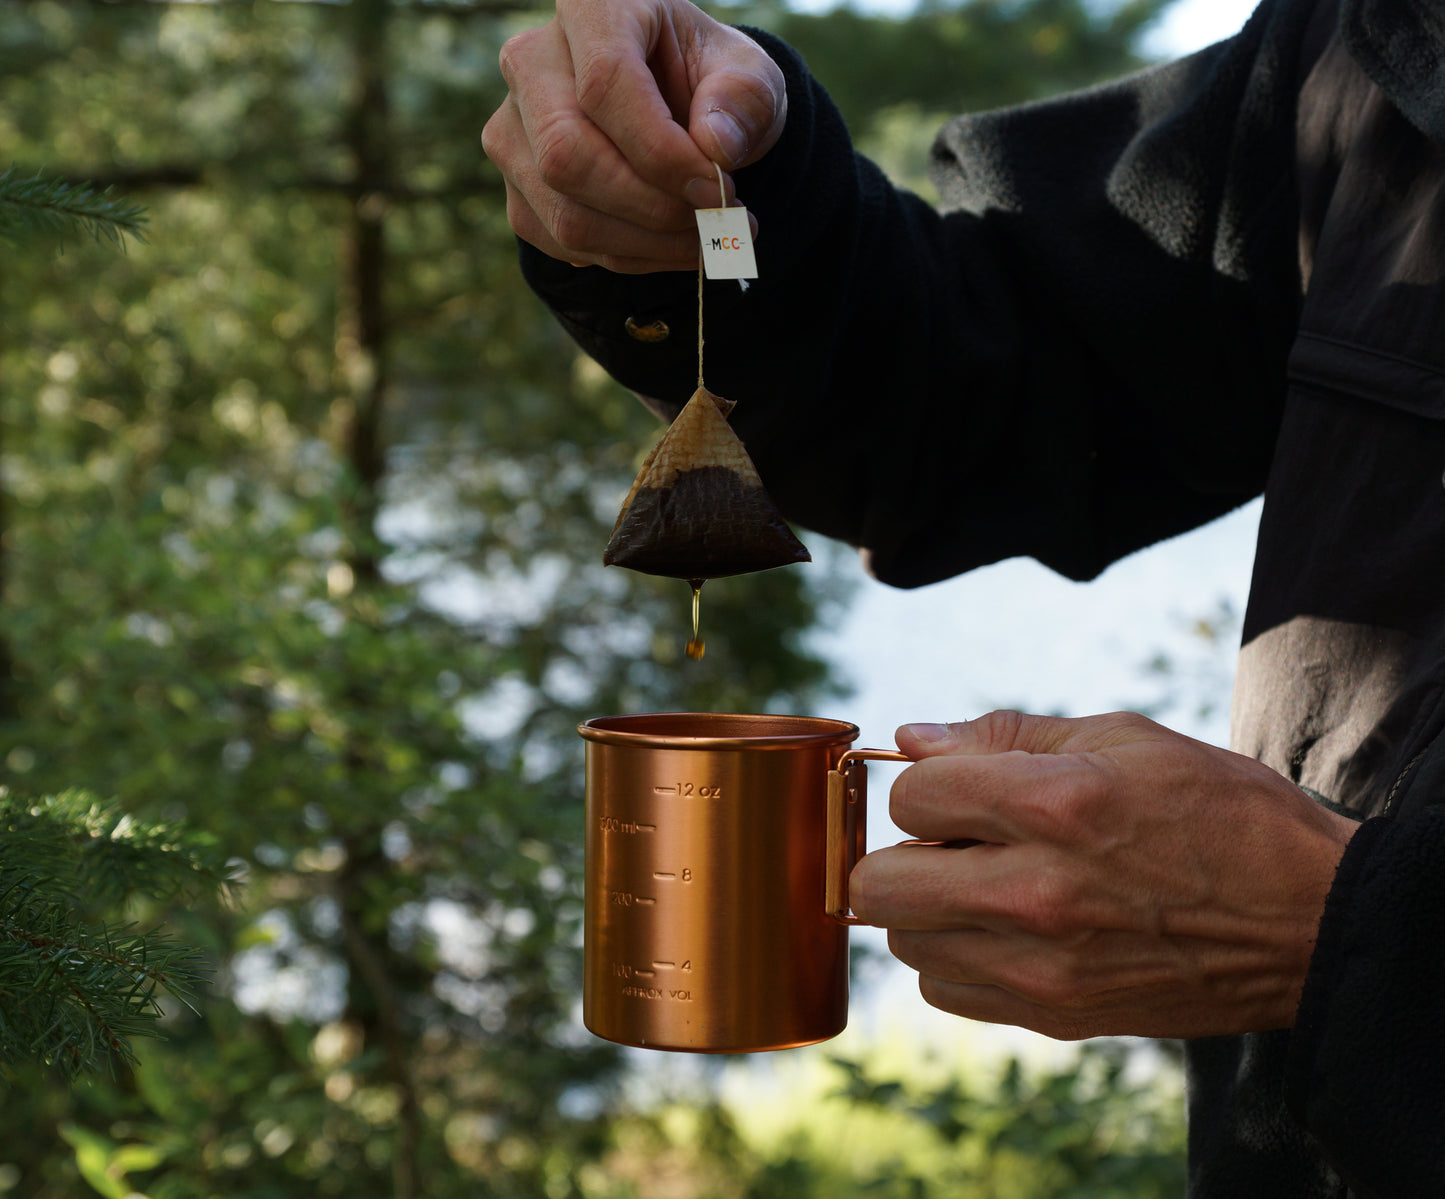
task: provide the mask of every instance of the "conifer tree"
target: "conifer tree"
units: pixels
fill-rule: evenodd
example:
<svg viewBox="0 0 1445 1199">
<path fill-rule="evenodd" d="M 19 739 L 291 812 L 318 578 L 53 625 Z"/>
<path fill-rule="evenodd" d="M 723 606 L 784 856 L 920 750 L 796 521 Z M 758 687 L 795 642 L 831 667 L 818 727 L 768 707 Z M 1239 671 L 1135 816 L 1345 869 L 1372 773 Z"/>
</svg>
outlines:
<svg viewBox="0 0 1445 1199">
<path fill-rule="evenodd" d="M 166 822 L 139 822 L 81 790 L 28 799 L 0 787 L 0 1075 L 21 1062 L 40 1062 L 70 1077 L 134 1057 L 131 1039 L 154 1033 L 165 995 L 181 1000 L 202 974 L 200 954 L 161 931 L 140 929 L 123 918 L 138 902 L 191 896 L 221 885 L 226 868 L 212 841 Z M 108 190 L 39 175 L 23 177 L 13 169 L 0 173 L 0 239 L 22 250 L 39 241 L 80 233 L 117 245 L 143 234 L 144 210 Z"/>
<path fill-rule="evenodd" d="M 181 1001 L 204 974 L 199 953 L 162 931 L 140 929 L 121 918 L 137 899 L 160 900 L 191 897 L 222 884 L 226 867 L 213 842 L 170 823 L 136 821 L 81 790 L 29 800 L 0 791 L 0 1075 L 19 1062 L 43 1062 L 70 1078 L 117 1061 L 134 1061 L 131 1038 L 155 1034 L 165 995 Z"/>
</svg>

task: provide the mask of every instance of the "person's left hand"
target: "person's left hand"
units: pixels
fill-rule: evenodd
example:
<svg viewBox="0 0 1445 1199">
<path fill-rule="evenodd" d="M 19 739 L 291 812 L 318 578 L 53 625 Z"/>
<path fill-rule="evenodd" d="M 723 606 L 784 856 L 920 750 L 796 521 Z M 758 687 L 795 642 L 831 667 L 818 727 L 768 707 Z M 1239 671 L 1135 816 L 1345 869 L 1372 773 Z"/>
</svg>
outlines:
<svg viewBox="0 0 1445 1199">
<path fill-rule="evenodd" d="M 1106 1035 L 1201 1037 L 1292 1026 L 1333 872 L 1357 824 L 1317 805 L 1289 781 L 1257 761 L 1186 738 L 1132 713 L 1067 720 L 999 711 L 969 723 L 903 726 L 897 735 L 900 749 L 918 760 L 900 775 L 892 789 L 892 818 L 902 831 L 927 842 L 978 841 L 969 847 L 901 845 L 869 853 L 850 875 L 850 905 L 863 922 L 888 927 L 891 952 L 920 973 L 921 994 L 933 1006 L 973 1019 L 1022 1026 L 1063 1040 Z"/>
</svg>

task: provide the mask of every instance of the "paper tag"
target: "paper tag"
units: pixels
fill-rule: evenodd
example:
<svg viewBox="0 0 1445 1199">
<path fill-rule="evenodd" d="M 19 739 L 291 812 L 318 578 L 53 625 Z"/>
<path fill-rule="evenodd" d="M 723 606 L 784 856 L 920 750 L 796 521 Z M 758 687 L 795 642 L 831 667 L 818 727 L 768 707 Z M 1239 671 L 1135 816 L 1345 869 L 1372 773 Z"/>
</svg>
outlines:
<svg viewBox="0 0 1445 1199">
<path fill-rule="evenodd" d="M 701 242 L 705 275 L 711 279 L 756 279 L 758 275 L 747 212 L 742 206 L 696 210 L 696 216 Z"/>
</svg>

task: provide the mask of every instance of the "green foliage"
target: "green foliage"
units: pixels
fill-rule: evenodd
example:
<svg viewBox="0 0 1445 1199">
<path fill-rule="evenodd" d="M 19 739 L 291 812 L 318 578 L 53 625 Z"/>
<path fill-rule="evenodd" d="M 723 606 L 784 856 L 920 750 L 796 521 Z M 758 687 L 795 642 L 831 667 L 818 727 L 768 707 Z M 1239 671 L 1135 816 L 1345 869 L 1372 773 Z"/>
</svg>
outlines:
<svg viewBox="0 0 1445 1199">
<path fill-rule="evenodd" d="M 675 1101 L 615 1119 L 604 1157 L 578 1174 L 582 1192 L 590 1199 L 896 1199 L 946 1195 L 964 1199 L 1173 1199 L 1184 1191 L 1183 1121 L 1178 1067 L 1126 1042 L 1086 1043 L 1072 1060 L 1049 1067 L 1008 1058 L 998 1070 L 976 1066 L 947 1068 L 914 1052 L 883 1064 L 818 1049 L 802 1071 L 779 1071 L 755 1092 L 731 1088 L 725 1100 Z"/>
<path fill-rule="evenodd" d="M 74 790 L 29 801 L 0 790 L 0 876 L 13 880 L 26 871 L 44 878 L 52 895 L 76 910 L 118 906 L 142 896 L 154 901 L 190 899 L 223 889 L 229 871 L 216 839 L 169 821 L 144 821 L 122 812 L 116 802 L 102 803 L 84 791 Z"/>
<path fill-rule="evenodd" d="M 92 1189 L 107 1199 L 129 1199 L 135 1192 L 126 1177 L 129 1173 L 154 1169 L 163 1159 L 163 1154 L 148 1145 L 117 1145 L 105 1137 L 75 1125 L 61 1127 L 61 1135 L 74 1149 L 78 1171 Z"/>
<path fill-rule="evenodd" d="M 1081 0 L 975 0 L 971 3 L 924 4 L 898 17 L 878 18 L 847 7 L 822 15 L 783 12 L 759 18 L 802 53 L 853 129 L 863 133 L 874 115 L 904 103 L 948 115 L 1026 101 L 1077 87 L 1144 65 L 1132 48 L 1137 37 L 1170 0 L 1138 0 L 1110 7 Z"/>
<path fill-rule="evenodd" d="M 143 931 L 104 917 L 140 902 L 195 897 L 222 889 L 228 871 L 213 841 L 168 823 L 139 821 L 82 792 L 72 791 L 31 801 L 0 791 L 0 1072 L 11 1072 L 18 1063 L 43 1063 L 69 1079 L 102 1063 L 135 1062 L 132 1037 L 156 1034 L 164 996 L 184 999 L 206 973 L 200 954 L 161 931 Z"/>
<path fill-rule="evenodd" d="M 873 1180 L 860 1180 L 860 1191 L 903 1198 L 943 1190 L 949 1194 L 1007 1199 L 1171 1199 L 1184 1189 L 1182 1116 L 1175 1087 L 1127 1078 L 1131 1050 L 1122 1043 L 1098 1042 L 1084 1044 L 1076 1061 L 1063 1068 L 1031 1075 L 1017 1059 L 1010 1060 L 994 1085 L 982 1091 L 958 1077 L 916 1089 L 894 1079 L 877 1079 L 861 1064 L 836 1057 L 833 1062 L 846 1078 L 841 1092 L 855 1104 L 904 1117 L 910 1125 L 930 1128 L 945 1161 L 917 1163 L 899 1157 Z"/>
<path fill-rule="evenodd" d="M 767 5 L 729 9 L 729 19 L 753 22 L 774 32 L 799 50 L 839 107 L 858 145 L 897 181 L 927 195 L 927 154 L 938 126 L 953 115 L 1028 101 L 1116 76 L 1144 65 L 1134 43 L 1172 0 L 1131 0 L 1107 5 L 1088 0 L 955 0 L 923 3 L 896 17 L 876 17 L 846 6 L 824 14 L 802 14 Z"/>
<path fill-rule="evenodd" d="M 32 801 L 18 799 L 0 786 L 0 1075 L 25 1062 L 51 1067 L 69 1079 L 102 1065 L 135 1061 L 132 1038 L 155 1033 L 164 995 L 182 999 L 203 973 L 198 953 L 164 933 L 113 923 L 104 916 L 140 901 L 160 900 L 220 887 L 225 875 L 207 841 L 169 824 L 139 822 L 74 790 Z M 22 247 L 42 237 L 63 237 L 76 229 L 119 245 L 127 235 L 140 238 L 144 210 L 106 190 L 36 176 L 25 180 L 10 170 L 0 173 L 0 239 Z"/>
<path fill-rule="evenodd" d="M 0 239 L 15 245 L 23 245 L 40 236 L 61 237 L 77 228 L 99 241 L 109 241 L 119 246 L 127 235 L 140 239 L 145 222 L 144 209 L 116 196 L 112 188 L 98 190 L 88 184 L 41 177 L 20 178 L 13 169 L 0 173 Z"/>
</svg>

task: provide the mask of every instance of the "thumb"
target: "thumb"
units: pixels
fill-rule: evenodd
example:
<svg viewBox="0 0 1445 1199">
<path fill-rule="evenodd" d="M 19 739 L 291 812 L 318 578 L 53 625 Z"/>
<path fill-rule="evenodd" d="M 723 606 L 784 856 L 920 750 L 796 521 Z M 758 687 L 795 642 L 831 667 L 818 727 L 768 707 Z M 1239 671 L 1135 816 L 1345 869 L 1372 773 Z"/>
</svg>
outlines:
<svg viewBox="0 0 1445 1199">
<path fill-rule="evenodd" d="M 896 742 L 901 751 L 916 759 L 931 756 L 995 754 L 1017 751 L 1032 753 L 1057 753 L 1085 748 L 1081 741 L 1095 741 L 1097 717 L 1081 719 L 1036 715 L 1000 709 L 973 720 L 943 724 L 913 723 L 901 726 L 896 732 Z"/>
<path fill-rule="evenodd" d="M 689 105 L 689 133 L 707 157 L 729 172 L 757 161 L 779 140 L 787 117 L 786 85 L 781 69 L 758 44 L 739 31 L 723 28 L 710 41 L 701 63 L 702 73 Z"/>
</svg>

